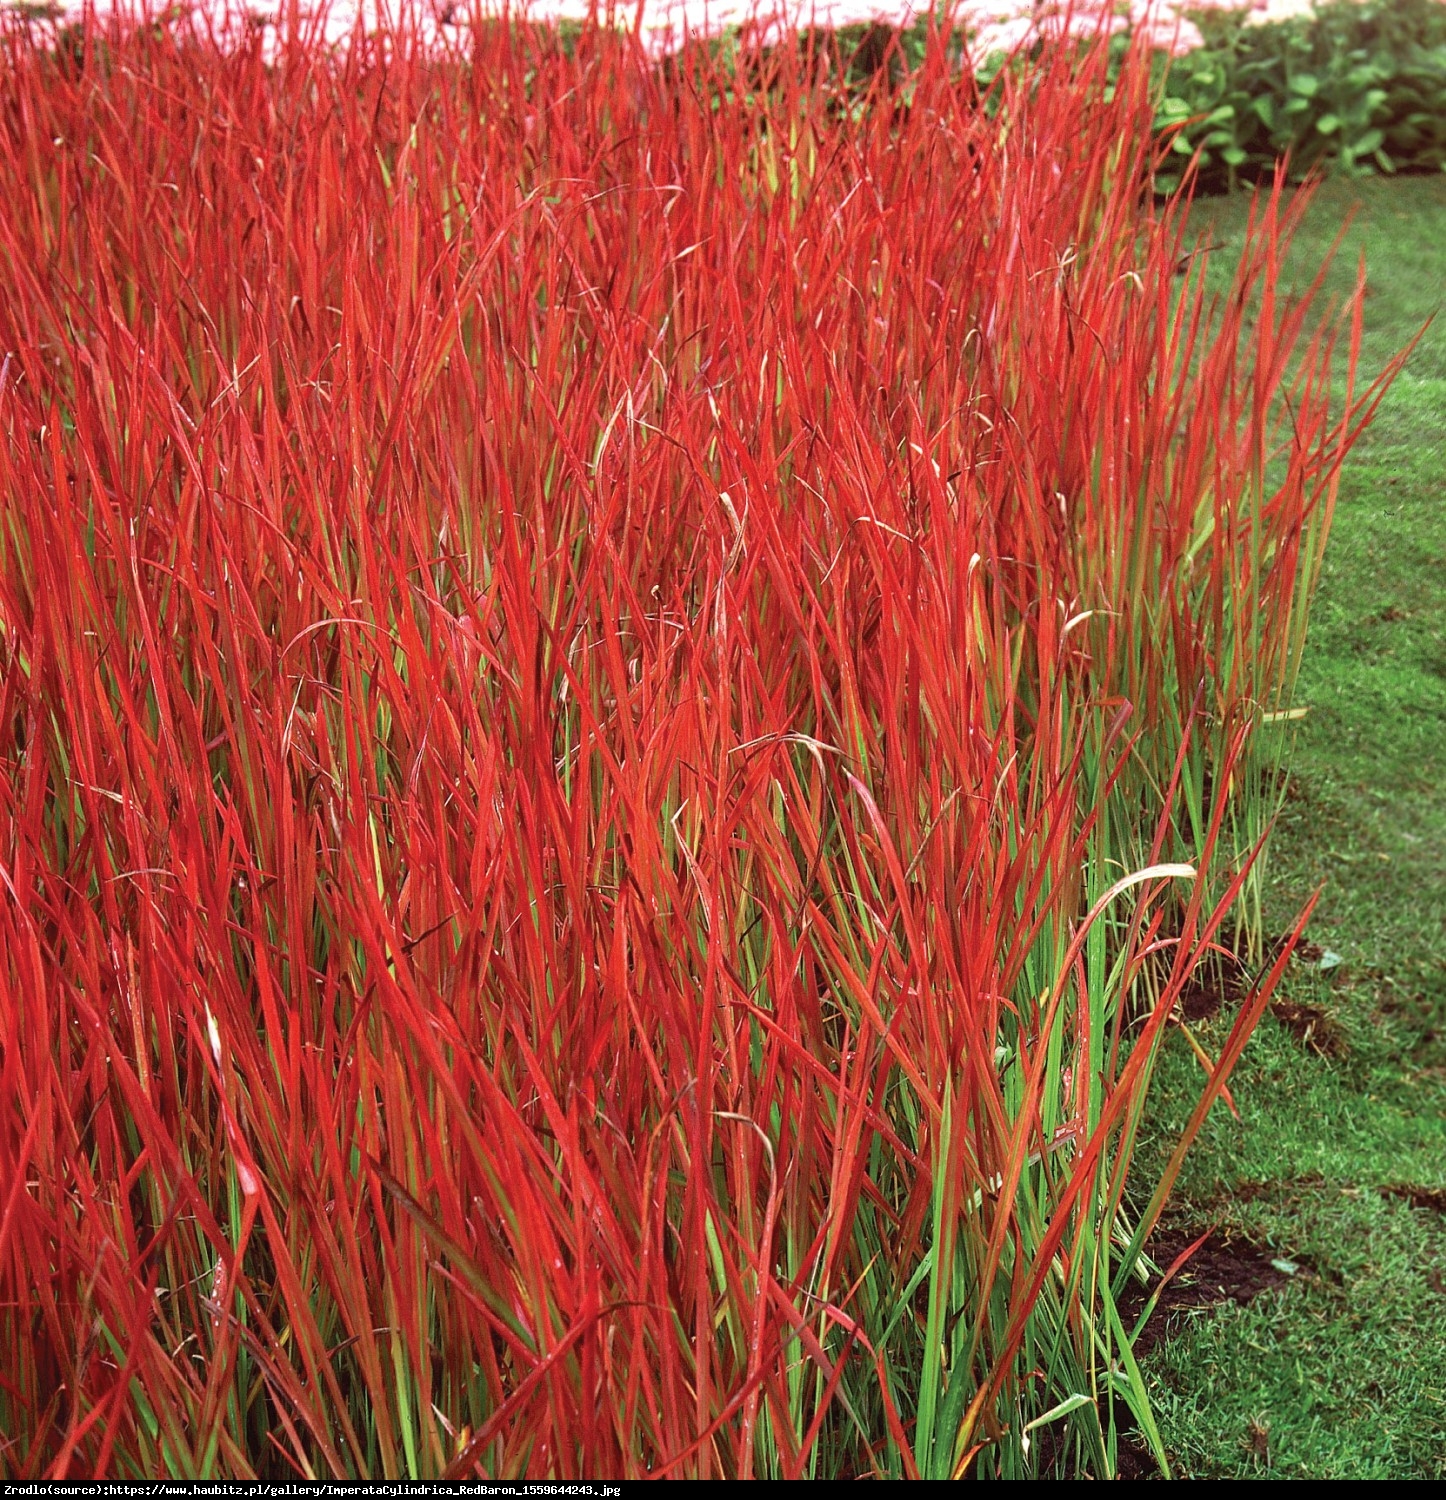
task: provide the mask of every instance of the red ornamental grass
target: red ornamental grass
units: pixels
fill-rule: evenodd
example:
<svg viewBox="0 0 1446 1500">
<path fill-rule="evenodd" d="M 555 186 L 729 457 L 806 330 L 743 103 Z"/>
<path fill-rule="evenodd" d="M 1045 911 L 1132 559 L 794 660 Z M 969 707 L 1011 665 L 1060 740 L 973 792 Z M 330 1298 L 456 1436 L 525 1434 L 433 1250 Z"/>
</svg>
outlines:
<svg viewBox="0 0 1446 1500">
<path fill-rule="evenodd" d="M 1154 1427 L 1116 1302 L 1170 1183 L 1128 1177 L 1151 1065 L 1181 985 L 1228 938 L 1269 810 L 1260 779 L 1280 733 L 1340 464 L 1370 400 L 1330 407 L 1331 332 L 1274 290 L 1295 207 L 1264 198 L 1232 295 L 1215 307 L 1188 273 L 1181 204 L 1152 205 L 1149 69 L 1135 56 L 1108 90 L 1103 54 L 1051 52 L 979 94 L 936 38 L 921 69 L 854 109 L 807 43 L 727 64 L 699 48 L 658 67 L 624 37 L 478 25 L 464 55 L 425 56 L 403 35 L 344 48 L 215 46 L 194 30 L 115 27 L 53 49 L 13 34 L 0 67 L 0 1111 L 0 1470 L 8 1476 L 817 1476 L 1032 1472 L 1046 1423 L 1076 1460 L 1107 1473 L 1118 1430 Z M 1197 1129 L 1280 975 L 1262 971 L 1218 1060 L 1207 1057 Z"/>
</svg>

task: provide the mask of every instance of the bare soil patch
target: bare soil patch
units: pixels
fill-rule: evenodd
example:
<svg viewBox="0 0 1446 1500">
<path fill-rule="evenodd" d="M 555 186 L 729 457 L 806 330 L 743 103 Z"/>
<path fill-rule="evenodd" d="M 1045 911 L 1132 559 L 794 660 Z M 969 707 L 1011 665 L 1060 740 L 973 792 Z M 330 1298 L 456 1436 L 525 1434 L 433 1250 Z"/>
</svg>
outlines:
<svg viewBox="0 0 1446 1500">
<path fill-rule="evenodd" d="M 1191 1311 L 1231 1302 L 1244 1303 L 1289 1279 L 1274 1263 L 1270 1252 L 1226 1231 L 1212 1233 L 1173 1278 L 1164 1284 L 1154 1311 L 1134 1348 L 1138 1357 L 1149 1354 Z M 1137 1432 L 1119 1433 L 1117 1455 L 1119 1480 L 1148 1480 L 1162 1477 L 1150 1449 Z M 1160 1225 L 1150 1239 L 1147 1249 L 1163 1274 L 1199 1234 L 1173 1225 Z M 1124 1326 L 1131 1328 L 1162 1279 L 1157 1276 L 1146 1287 L 1133 1282 L 1120 1300 L 1119 1309 Z M 1065 1428 L 1042 1428 L 1037 1436 L 1042 1472 L 1049 1473 L 1064 1454 Z M 1080 1473 L 1068 1476 L 1083 1479 L 1091 1476 Z"/>
<path fill-rule="evenodd" d="M 1249 994 L 1251 974 L 1245 965 L 1227 955 L 1219 955 L 1209 966 L 1203 965 L 1182 990 L 1179 1001 L 1179 1015 L 1188 1024 L 1208 1021 L 1228 1007 L 1238 1006 Z M 1344 1042 L 1328 1016 L 1320 1007 L 1282 998 L 1272 1001 L 1270 1012 L 1303 1047 L 1323 1057 L 1337 1056 L 1344 1051 Z M 1324 951 L 1316 944 L 1304 942 L 1297 946 L 1293 957 L 1306 965 L 1319 963 Z M 1273 959 L 1281 950 L 1288 939 L 1282 936 L 1269 941 L 1266 957 Z"/>
<path fill-rule="evenodd" d="M 1154 1310 L 1134 1349 L 1137 1357 L 1146 1355 L 1194 1310 L 1231 1302 L 1246 1304 L 1261 1293 L 1286 1283 L 1287 1276 L 1274 1265 L 1271 1253 L 1243 1238 L 1214 1232 L 1164 1287 Z M 1150 1256 L 1165 1272 L 1197 1235 L 1175 1226 L 1160 1226 L 1149 1241 Z M 1146 1287 L 1133 1282 L 1120 1301 L 1121 1321 L 1130 1328 L 1159 1284 L 1158 1277 Z"/>
<path fill-rule="evenodd" d="M 1407 1184 L 1395 1184 L 1384 1187 L 1380 1190 L 1385 1196 L 1406 1201 L 1414 1208 L 1432 1211 L 1439 1214 L 1446 1214 L 1446 1188 L 1430 1188 Z"/>
<path fill-rule="evenodd" d="M 1272 1015 L 1282 1024 L 1303 1047 L 1323 1057 L 1338 1056 L 1344 1049 L 1343 1041 L 1325 1012 L 1318 1007 L 1287 1000 L 1276 1000 L 1270 1007 Z"/>
</svg>

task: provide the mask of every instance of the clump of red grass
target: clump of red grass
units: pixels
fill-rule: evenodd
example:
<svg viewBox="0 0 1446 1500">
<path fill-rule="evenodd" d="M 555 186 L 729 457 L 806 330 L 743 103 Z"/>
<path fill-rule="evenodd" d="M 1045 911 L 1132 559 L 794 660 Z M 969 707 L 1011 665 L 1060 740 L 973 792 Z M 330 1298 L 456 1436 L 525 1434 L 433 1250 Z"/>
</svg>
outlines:
<svg viewBox="0 0 1446 1500">
<path fill-rule="evenodd" d="M 1115 1299 L 1170 1184 L 1127 1180 L 1147 1082 L 1176 995 L 1227 926 L 1269 808 L 1241 795 L 1289 692 L 1339 465 L 1365 408 L 1329 406 L 1330 335 L 1273 294 L 1293 208 L 1264 199 L 1230 300 L 1214 308 L 1188 275 L 1181 205 L 1152 206 L 1149 69 L 1135 58 L 1108 89 L 1103 54 L 1051 52 L 982 99 L 937 45 L 914 75 L 851 109 L 810 47 L 790 44 L 731 72 L 702 50 L 652 68 L 624 37 L 478 25 L 466 55 L 425 58 L 402 35 L 345 49 L 217 47 L 187 28 L 92 30 L 58 51 L 12 36 L 0 86 L 0 972 L 0 1469 L 10 1475 L 830 1476 L 1029 1472 L 1041 1420 L 1060 1423 L 1078 1463 L 1109 1473 L 1119 1425 L 1154 1429 Z M 1208 1060 L 1197 1127 L 1270 995 L 1284 956 L 1253 985 L 1222 1057 Z"/>
</svg>

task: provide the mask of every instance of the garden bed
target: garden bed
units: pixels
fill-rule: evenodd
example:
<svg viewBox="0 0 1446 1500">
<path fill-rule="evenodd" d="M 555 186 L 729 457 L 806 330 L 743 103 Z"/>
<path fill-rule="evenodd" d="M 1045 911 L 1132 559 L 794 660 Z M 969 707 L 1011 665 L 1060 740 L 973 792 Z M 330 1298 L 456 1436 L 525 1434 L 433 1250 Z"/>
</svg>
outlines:
<svg viewBox="0 0 1446 1500">
<path fill-rule="evenodd" d="M 731 54 L 693 47 L 659 69 L 623 36 L 490 25 L 467 57 L 375 43 L 227 46 L 184 24 L 9 41 L 4 78 L 0 448 L 0 1179 L 12 1185 L 0 1225 L 0 1465 L 8 1476 L 1024 1477 L 1055 1461 L 1104 1476 L 1137 1432 L 1162 1470 L 1170 1460 L 1121 1309 L 1173 1184 L 1286 972 L 1311 906 L 1264 932 L 1260 848 L 1275 811 L 1309 609 L 1345 460 L 1389 381 L 1355 383 L 1363 289 L 1340 315 L 1277 288 L 1306 199 L 1265 198 L 1219 302 L 1180 201 L 1155 202 L 1157 82 L 1147 50 L 1052 46 L 980 85 L 935 34 L 900 88 L 881 77 L 865 97 L 805 40 Z M 1224 946 L 1249 975 L 1198 1051 L 1185 1117 L 1141 1175 L 1136 1149 L 1178 1001 Z"/>
</svg>

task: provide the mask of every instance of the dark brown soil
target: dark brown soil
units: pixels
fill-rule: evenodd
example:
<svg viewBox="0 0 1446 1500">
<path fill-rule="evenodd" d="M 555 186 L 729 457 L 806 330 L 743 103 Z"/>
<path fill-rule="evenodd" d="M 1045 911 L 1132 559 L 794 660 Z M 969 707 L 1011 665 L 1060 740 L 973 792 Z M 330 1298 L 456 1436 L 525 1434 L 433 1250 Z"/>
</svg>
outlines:
<svg viewBox="0 0 1446 1500">
<path fill-rule="evenodd" d="M 1122 1436 L 1119 1441 L 1117 1451 L 1118 1472 L 1116 1477 L 1121 1480 L 1152 1480 L 1161 1478 L 1158 1466 L 1147 1446 L 1127 1436 Z"/>
<path fill-rule="evenodd" d="M 1235 1007 L 1247 996 L 1249 975 L 1244 965 L 1221 955 L 1209 968 L 1203 966 L 1182 990 L 1179 1003 L 1179 1014 L 1187 1024 L 1210 1020 L 1226 1007 Z M 1343 1042 L 1327 1015 L 1320 1008 L 1278 998 L 1270 1005 L 1271 1012 L 1301 1045 L 1323 1057 L 1335 1056 L 1344 1050 Z M 1324 951 L 1316 944 L 1302 943 L 1295 950 L 1296 960 L 1309 964 L 1318 962 Z M 1278 954 L 1286 939 L 1277 937 L 1268 946 L 1269 954 Z"/>
<path fill-rule="evenodd" d="M 1267 1424 L 1255 1418 L 1251 1418 L 1248 1422 L 1244 1439 L 1244 1446 L 1251 1457 L 1268 1467 L 1270 1462 L 1269 1428 Z"/>
<path fill-rule="evenodd" d="M 1446 1188 L 1428 1188 L 1406 1184 L 1384 1186 L 1380 1191 L 1386 1196 L 1404 1200 L 1416 1208 L 1446 1214 Z"/>
<path fill-rule="evenodd" d="M 1181 991 L 1179 1003 L 1180 1016 L 1189 1024 L 1211 1019 L 1228 1004 L 1236 1005 L 1244 998 L 1248 988 L 1243 970 L 1212 973 L 1202 971 L 1193 976 Z"/>
<path fill-rule="evenodd" d="M 1287 1000 L 1277 1000 L 1271 1003 L 1271 1012 L 1302 1046 L 1322 1057 L 1338 1056 L 1344 1049 L 1343 1042 L 1331 1021 L 1320 1008 Z"/>
<path fill-rule="evenodd" d="M 1146 1355 L 1193 1310 L 1229 1302 L 1247 1303 L 1262 1292 L 1285 1283 L 1287 1277 L 1272 1264 L 1271 1254 L 1246 1240 L 1214 1232 L 1164 1287 L 1154 1310 L 1134 1349 L 1137 1357 Z M 1164 1273 L 1196 1236 L 1174 1226 L 1160 1226 L 1147 1244 L 1150 1256 Z M 1158 1284 L 1157 1280 L 1147 1287 L 1132 1283 L 1120 1302 L 1121 1319 L 1130 1328 Z"/>
<path fill-rule="evenodd" d="M 1117 1439 L 1117 1478 L 1124 1480 L 1148 1480 L 1161 1478 L 1158 1466 L 1147 1445 L 1133 1435 L 1120 1433 Z M 1081 1479 L 1094 1477 L 1086 1473 L 1071 1473 L 1061 1476 L 1057 1473 L 1056 1466 L 1064 1451 L 1064 1424 L 1036 1429 L 1036 1447 L 1040 1475 Z"/>
<path fill-rule="evenodd" d="M 1179 1003 L 1179 1015 L 1188 1023 L 1209 1020 L 1227 1006 L 1237 1006 L 1249 992 L 1250 972 L 1240 960 L 1227 951 L 1212 955 L 1201 963 L 1182 990 Z M 1271 939 L 1268 952 L 1274 954 L 1285 939 Z"/>
<path fill-rule="evenodd" d="M 1249 990 L 1250 971 L 1239 958 L 1227 952 L 1218 952 L 1202 963 L 1181 992 L 1181 1014 L 1186 1021 L 1209 1020 L 1228 1004 L 1234 1004 L 1244 999 Z M 1318 963 L 1324 951 L 1320 946 L 1303 940 L 1296 945 L 1293 954 L 1295 961 L 1309 965 Z M 1264 958 L 1267 964 L 1274 962 L 1289 940 L 1287 933 L 1266 939 Z"/>
<path fill-rule="evenodd" d="M 1134 1349 L 1137 1356 L 1147 1355 L 1190 1311 L 1229 1302 L 1246 1303 L 1262 1292 L 1284 1283 L 1288 1277 L 1273 1265 L 1271 1254 L 1246 1240 L 1213 1232 L 1163 1289 L 1154 1310 Z M 1121 1433 L 1117 1453 L 1118 1479 L 1146 1480 L 1160 1478 L 1155 1458 L 1138 1434 Z M 1148 1243 L 1149 1254 L 1164 1274 L 1198 1234 L 1169 1225 L 1159 1226 Z M 1062 1426 L 1042 1428 L 1037 1437 L 1041 1473 L 1050 1474 L 1063 1454 L 1066 1429 Z M 1131 1329 L 1159 1282 L 1157 1277 L 1148 1287 L 1132 1283 L 1120 1301 L 1119 1310 L 1124 1327 Z M 1064 1477 L 1088 1478 L 1084 1473 Z"/>
<path fill-rule="evenodd" d="M 1268 1198 L 1276 1199 L 1283 1205 L 1296 1208 L 1308 1197 L 1312 1196 L 1326 1181 L 1320 1172 L 1310 1171 L 1288 1180 L 1239 1181 L 1222 1196 L 1231 1203 L 1252 1203 Z"/>
</svg>

